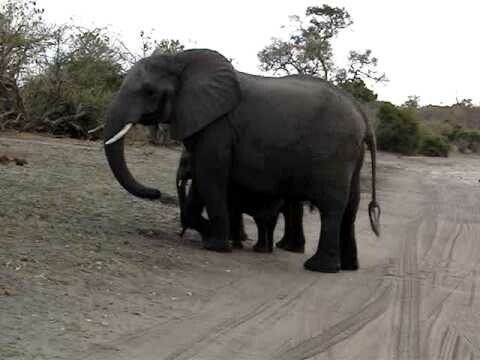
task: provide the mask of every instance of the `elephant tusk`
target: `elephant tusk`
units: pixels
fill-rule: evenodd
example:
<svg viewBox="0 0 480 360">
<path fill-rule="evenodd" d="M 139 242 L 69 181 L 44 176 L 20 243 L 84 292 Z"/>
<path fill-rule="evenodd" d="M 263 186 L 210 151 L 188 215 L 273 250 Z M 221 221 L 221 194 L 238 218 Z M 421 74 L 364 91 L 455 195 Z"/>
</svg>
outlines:
<svg viewBox="0 0 480 360">
<path fill-rule="evenodd" d="M 133 125 L 132 123 L 128 123 L 128 124 L 124 126 L 124 128 L 117 133 L 117 134 L 105 142 L 105 145 L 109 145 L 117 141 L 126 135 L 126 133 L 130 130 Z"/>
</svg>

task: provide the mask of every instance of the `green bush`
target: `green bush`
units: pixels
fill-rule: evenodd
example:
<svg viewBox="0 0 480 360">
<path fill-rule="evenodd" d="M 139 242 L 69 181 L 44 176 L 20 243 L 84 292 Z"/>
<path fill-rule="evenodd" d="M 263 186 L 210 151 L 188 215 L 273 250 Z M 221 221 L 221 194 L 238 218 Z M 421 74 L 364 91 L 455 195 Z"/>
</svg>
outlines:
<svg viewBox="0 0 480 360">
<path fill-rule="evenodd" d="M 464 131 L 463 130 L 462 126 L 461 126 L 457 124 L 451 124 L 451 122 L 447 120 L 440 129 L 440 134 L 447 138 L 449 142 L 454 142 L 460 132 Z"/>
<path fill-rule="evenodd" d="M 476 130 L 465 130 L 463 129 L 458 131 L 452 141 L 457 147 L 460 152 L 480 152 L 480 131 Z"/>
<path fill-rule="evenodd" d="M 384 102 L 381 106 L 377 115 L 378 119 L 376 129 L 378 149 L 408 155 L 414 155 L 417 151 L 421 138 L 419 125 L 412 112 L 408 109 L 399 108 L 388 102 Z"/>
<path fill-rule="evenodd" d="M 450 149 L 450 145 L 442 136 L 431 134 L 427 135 L 426 134 L 422 140 L 419 150 L 419 154 L 427 156 L 447 157 Z"/>
<path fill-rule="evenodd" d="M 339 84 L 339 86 L 351 94 L 356 98 L 363 102 L 371 102 L 377 100 L 377 95 L 372 90 L 368 88 L 363 80 L 358 79 L 356 80 L 349 80 Z"/>
<path fill-rule="evenodd" d="M 462 130 L 457 133 L 455 139 L 453 140 L 465 140 L 471 143 L 473 143 L 480 142 L 480 131 L 476 130 Z"/>
<path fill-rule="evenodd" d="M 21 90 L 28 121 L 21 129 L 46 132 L 56 135 L 63 135 L 78 138 L 88 137 L 88 130 L 97 127 L 104 122 L 105 111 L 113 95 L 118 89 L 121 83 L 122 69 L 115 49 L 102 29 L 84 30 L 71 33 L 69 40 L 69 47 L 45 65 L 45 70 L 37 75 L 27 77 Z M 94 138 L 100 134 L 93 134 Z"/>
</svg>

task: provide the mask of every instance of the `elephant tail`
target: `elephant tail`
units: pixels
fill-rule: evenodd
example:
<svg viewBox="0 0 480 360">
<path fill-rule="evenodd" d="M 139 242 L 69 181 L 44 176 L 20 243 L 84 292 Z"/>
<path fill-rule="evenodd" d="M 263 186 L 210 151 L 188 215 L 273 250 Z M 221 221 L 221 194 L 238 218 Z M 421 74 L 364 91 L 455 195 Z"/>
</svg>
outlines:
<svg viewBox="0 0 480 360">
<path fill-rule="evenodd" d="M 367 122 L 368 132 L 365 141 L 369 149 L 371 157 L 371 164 L 372 192 L 372 199 L 369 204 L 368 207 L 369 216 L 371 227 L 376 236 L 380 236 L 380 220 L 381 210 L 379 205 L 376 199 L 376 155 L 377 151 L 375 134 L 368 121 L 368 118 L 365 117 L 365 121 Z"/>
</svg>

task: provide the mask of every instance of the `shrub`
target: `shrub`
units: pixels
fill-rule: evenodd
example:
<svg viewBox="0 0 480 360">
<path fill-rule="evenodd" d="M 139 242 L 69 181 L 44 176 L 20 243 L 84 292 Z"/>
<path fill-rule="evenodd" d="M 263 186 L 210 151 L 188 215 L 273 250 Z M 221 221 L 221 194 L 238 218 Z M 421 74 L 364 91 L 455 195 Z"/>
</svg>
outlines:
<svg viewBox="0 0 480 360">
<path fill-rule="evenodd" d="M 66 49 L 59 47 L 53 59 L 45 64 L 44 70 L 38 74 L 26 78 L 21 90 L 25 105 L 28 122 L 22 126 L 22 130 L 30 130 L 48 132 L 57 135 L 64 135 L 76 138 L 84 138 L 88 136 L 88 130 L 96 127 L 104 122 L 105 111 L 113 95 L 120 85 L 121 81 L 122 71 L 117 50 L 113 47 L 110 40 L 102 29 L 87 30 L 81 29 L 74 29 L 64 34 L 59 33 L 59 40 L 68 40 Z"/>
<path fill-rule="evenodd" d="M 363 102 L 371 102 L 377 100 L 377 95 L 372 90 L 368 88 L 363 80 L 358 79 L 356 80 L 349 80 L 339 84 L 339 86 L 351 94 L 356 98 Z"/>
<path fill-rule="evenodd" d="M 426 134 L 422 140 L 419 150 L 419 154 L 427 156 L 447 157 L 450 149 L 450 145 L 442 136 L 431 134 L 427 135 Z"/>
<path fill-rule="evenodd" d="M 464 131 L 463 130 L 462 126 L 455 124 L 452 125 L 451 123 L 447 121 L 445 126 L 441 130 L 441 134 L 447 138 L 449 142 L 454 142 L 460 132 Z"/>
<path fill-rule="evenodd" d="M 480 131 L 476 130 L 459 130 L 455 135 L 453 141 L 457 146 L 460 152 L 480 152 Z"/>
<path fill-rule="evenodd" d="M 378 119 L 376 129 L 378 149 L 408 155 L 412 155 L 416 153 L 420 142 L 421 136 L 418 123 L 413 114 L 409 109 L 405 109 L 399 108 L 388 102 L 384 102 L 381 106 L 377 115 Z"/>
</svg>

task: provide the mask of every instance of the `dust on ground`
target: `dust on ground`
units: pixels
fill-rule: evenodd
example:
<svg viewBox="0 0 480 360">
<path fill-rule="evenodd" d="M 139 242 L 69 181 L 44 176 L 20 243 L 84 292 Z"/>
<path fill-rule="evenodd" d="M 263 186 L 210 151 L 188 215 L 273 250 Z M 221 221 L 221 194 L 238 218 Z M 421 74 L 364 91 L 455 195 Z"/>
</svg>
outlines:
<svg viewBox="0 0 480 360">
<path fill-rule="evenodd" d="M 0 137 L 0 155 L 27 160 L 23 167 L 11 162 L 0 164 L 0 359 L 209 359 L 283 359 L 480 358 L 480 297 L 476 295 L 480 279 L 480 210 L 480 161 L 478 157 L 454 156 L 448 159 L 408 158 L 384 154 L 379 155 L 379 198 L 382 208 L 382 238 L 376 239 L 369 228 L 367 212 L 370 166 L 366 163 L 363 170 L 361 207 L 358 215 L 357 230 L 361 270 L 331 275 L 307 272 L 302 269 L 303 262 L 315 249 L 319 228 L 318 214 L 306 212 L 304 222 L 307 239 L 307 254 L 294 254 L 278 251 L 273 254 L 255 254 L 249 248 L 229 254 L 218 254 L 203 250 L 196 234 L 190 231 L 182 240 L 177 234 L 180 229 L 176 205 L 138 199 L 125 192 L 116 182 L 107 166 L 100 143 L 22 135 Z M 175 195 L 174 178 L 180 150 L 141 146 L 128 146 L 127 162 L 135 176 L 147 185 L 158 187 L 166 194 Z M 247 221 L 249 236 L 255 238 L 253 222 Z M 283 232 L 281 222 L 275 236 Z"/>
<path fill-rule="evenodd" d="M 180 231 L 177 207 L 157 202 L 140 200 L 126 193 L 113 179 L 100 144 L 25 135 L 0 139 L 0 154 L 25 159 L 29 162 L 23 166 L 17 166 L 13 161 L 0 167 L 0 359 L 69 359 L 74 354 L 79 354 L 93 344 L 107 342 L 121 334 L 134 331 L 191 311 L 191 303 L 207 298 L 211 289 L 230 282 L 233 275 L 228 271 L 236 265 L 228 259 L 203 251 L 198 241 L 183 240 L 176 234 Z M 164 192 L 174 195 L 174 179 L 179 150 L 150 147 L 129 147 L 127 157 L 132 172 L 145 183 L 161 188 Z"/>
</svg>

